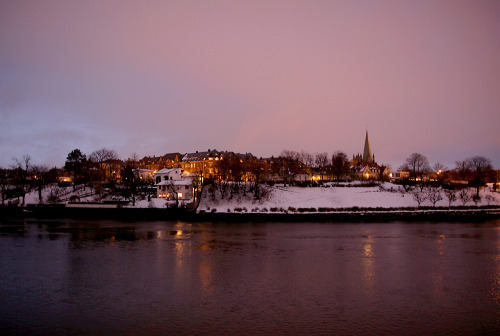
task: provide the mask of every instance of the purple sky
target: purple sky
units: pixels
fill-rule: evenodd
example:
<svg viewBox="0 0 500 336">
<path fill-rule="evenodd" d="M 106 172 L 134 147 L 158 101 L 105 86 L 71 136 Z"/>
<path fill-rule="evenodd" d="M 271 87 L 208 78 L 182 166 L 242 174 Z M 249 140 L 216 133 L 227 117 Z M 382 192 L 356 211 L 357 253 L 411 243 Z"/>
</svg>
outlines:
<svg viewBox="0 0 500 336">
<path fill-rule="evenodd" d="M 8 1 L 0 1 L 0 166 L 9 167 L 13 158 L 29 154 L 34 162 L 61 166 L 72 149 L 79 148 L 86 154 L 103 147 L 115 149 L 123 160 L 135 153 L 139 156 L 212 149 L 248 152 L 258 156 L 279 155 L 283 149 L 318 152 L 343 150 L 350 156 L 363 150 L 366 125 L 377 161 L 397 169 L 413 151 L 426 155 L 433 164 L 439 161 L 453 169 L 455 161 L 479 154 L 490 158 L 495 168 L 500 168 L 500 1 L 214 1 Z"/>
</svg>

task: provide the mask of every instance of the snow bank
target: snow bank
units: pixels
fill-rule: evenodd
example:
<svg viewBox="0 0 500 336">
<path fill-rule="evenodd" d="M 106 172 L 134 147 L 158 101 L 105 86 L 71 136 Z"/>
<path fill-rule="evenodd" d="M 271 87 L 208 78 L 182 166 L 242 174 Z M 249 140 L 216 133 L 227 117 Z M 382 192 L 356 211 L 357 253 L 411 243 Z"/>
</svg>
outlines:
<svg viewBox="0 0 500 336">
<path fill-rule="evenodd" d="M 219 199 L 213 200 L 205 190 L 198 210 L 205 211 L 230 212 L 256 212 L 277 211 L 283 211 L 292 208 L 313 208 L 317 209 L 324 208 L 350 208 L 354 207 L 365 208 L 389 208 L 414 207 L 418 205 L 411 193 L 400 193 L 400 186 L 389 183 L 385 183 L 378 187 L 291 187 L 274 186 L 267 197 L 261 200 L 254 200 L 251 194 L 244 197 L 238 195 L 232 199 Z M 487 191 L 481 191 L 482 201 L 477 205 L 488 205 L 485 195 L 491 195 L 495 199 L 489 205 L 500 205 L 500 194 Z M 448 206 L 448 201 L 443 193 L 443 200 L 437 202 L 435 206 Z M 424 201 L 421 206 L 433 206 L 429 201 Z M 463 205 L 458 200 L 451 205 Z M 474 205 L 471 201 L 468 205 Z"/>
<path fill-rule="evenodd" d="M 267 195 L 259 200 L 254 200 L 252 192 L 247 192 L 246 196 L 237 195 L 230 199 L 212 199 L 208 192 L 208 188 L 204 188 L 198 211 L 237 212 L 281 212 L 293 208 L 314 208 L 318 211 L 322 208 L 335 208 L 335 209 L 356 207 L 361 208 L 391 208 L 414 207 L 418 206 L 411 193 L 402 193 L 400 186 L 389 183 L 385 183 L 380 186 L 366 187 L 350 184 L 339 187 L 332 186 L 324 187 L 288 187 L 278 186 L 268 187 Z M 79 188 L 74 193 L 72 187 L 63 188 L 52 186 L 42 190 L 42 203 L 48 203 L 49 196 L 57 192 L 62 203 L 66 203 L 72 199 L 84 202 L 98 201 L 99 197 L 92 188 Z M 137 198 L 134 207 L 131 202 L 126 208 L 167 208 L 167 203 L 166 199 L 152 197 L 149 202 L 143 194 L 142 199 Z M 480 192 L 481 200 L 477 205 L 500 205 L 500 193 L 491 192 L 490 188 L 486 188 Z M 38 192 L 34 190 L 26 195 L 26 204 L 39 204 Z M 443 193 L 443 199 L 437 202 L 436 206 L 448 207 L 448 201 Z M 110 196 L 104 200 L 124 200 L 115 196 Z M 420 206 L 433 206 L 429 201 L 424 201 Z M 451 205 L 462 205 L 459 199 Z M 471 200 L 467 205 L 475 205 Z"/>
</svg>

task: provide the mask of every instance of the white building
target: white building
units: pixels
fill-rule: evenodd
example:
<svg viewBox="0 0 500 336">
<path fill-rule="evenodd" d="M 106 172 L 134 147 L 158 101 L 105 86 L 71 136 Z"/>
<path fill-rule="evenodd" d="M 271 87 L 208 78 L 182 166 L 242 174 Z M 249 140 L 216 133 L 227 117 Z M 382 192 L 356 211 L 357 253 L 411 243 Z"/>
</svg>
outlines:
<svg viewBox="0 0 500 336">
<path fill-rule="evenodd" d="M 157 197 L 169 200 L 182 201 L 193 201 L 193 179 L 181 168 L 172 168 L 168 169 L 166 168 L 160 170 L 154 174 L 153 178 L 157 189 Z"/>
</svg>

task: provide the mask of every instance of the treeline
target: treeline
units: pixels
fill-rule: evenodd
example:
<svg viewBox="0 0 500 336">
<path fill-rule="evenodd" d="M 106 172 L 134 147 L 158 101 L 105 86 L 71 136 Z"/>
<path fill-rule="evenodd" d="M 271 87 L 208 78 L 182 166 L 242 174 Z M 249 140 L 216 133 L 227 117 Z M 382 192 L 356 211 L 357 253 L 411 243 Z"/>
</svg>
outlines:
<svg viewBox="0 0 500 336">
<path fill-rule="evenodd" d="M 481 201 L 480 190 L 487 183 L 493 183 L 493 190 L 497 192 L 498 186 L 498 173 L 494 171 L 491 160 L 482 156 L 476 156 L 455 162 L 455 167 L 451 169 L 438 162 L 431 167 L 430 163 L 426 156 L 419 153 L 413 153 L 406 160 L 399 170 L 403 172 L 407 172 L 407 175 L 402 176 L 396 181 L 403 187 L 400 191 L 410 193 L 419 206 L 425 201 L 429 201 L 434 206 L 440 201 L 446 198 L 450 206 L 454 201 L 459 201 L 465 206 L 470 200 L 477 204 Z M 489 194 L 486 200 L 489 204 L 493 199 Z M 468 191 L 471 186 L 475 191 L 473 194 Z"/>
<path fill-rule="evenodd" d="M 379 165 L 374 162 L 352 162 L 343 151 L 337 151 L 331 154 L 325 152 L 313 154 L 303 151 L 284 150 L 278 157 L 258 158 L 248 153 L 244 155 L 227 152 L 216 152 L 220 155 L 210 172 L 201 169 L 189 172 L 199 175 L 206 185 L 210 185 L 212 194 L 216 193 L 222 198 L 231 198 L 236 194 L 251 194 L 256 198 L 261 198 L 267 192 L 261 188 L 261 183 L 281 183 L 285 185 L 319 185 L 328 181 L 350 181 L 356 179 L 367 179 L 381 181 L 392 180 L 401 185 L 403 192 L 412 192 L 418 203 L 428 200 L 434 204 L 444 196 L 440 193 L 436 196 L 436 191 L 431 189 L 437 187 L 448 190 L 459 190 L 465 186 L 475 188 L 475 195 L 470 196 L 474 200 L 479 199 L 479 189 L 489 182 L 497 182 L 498 175 L 493 169 L 490 159 L 480 156 L 475 156 L 456 162 L 454 167 L 449 168 L 438 162 L 432 166 L 425 155 L 418 153 L 411 154 L 393 175 L 387 174 L 387 166 Z M 145 160 L 139 160 L 136 155 L 124 161 L 120 160 L 114 150 L 103 148 L 86 155 L 76 148 L 67 154 L 64 167 L 60 168 L 32 164 L 30 156 L 26 155 L 20 159 L 14 158 L 13 163 L 9 168 L 0 168 L 0 189 L 3 205 L 6 199 L 17 197 L 25 204 L 25 194 L 34 189 L 38 190 L 40 200 L 43 187 L 53 183 L 71 184 L 75 191 L 77 186 L 90 187 L 101 197 L 105 188 L 117 188 L 122 195 L 135 201 L 136 194 L 145 191 L 150 192 L 154 184 L 151 176 L 144 176 L 139 173 Z M 364 176 L 356 169 L 355 165 L 367 166 L 378 173 Z M 182 161 L 171 162 L 167 168 L 181 167 Z M 65 182 L 58 179 L 63 176 L 71 176 L 70 181 Z M 459 196 L 450 194 L 451 200 Z M 462 195 L 463 201 L 468 197 Z"/>
</svg>

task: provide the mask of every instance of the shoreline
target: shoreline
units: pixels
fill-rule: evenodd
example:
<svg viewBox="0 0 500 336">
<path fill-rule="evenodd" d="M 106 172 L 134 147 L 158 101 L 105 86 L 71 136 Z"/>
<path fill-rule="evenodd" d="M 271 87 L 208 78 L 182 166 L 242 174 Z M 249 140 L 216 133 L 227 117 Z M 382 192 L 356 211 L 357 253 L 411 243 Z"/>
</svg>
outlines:
<svg viewBox="0 0 500 336">
<path fill-rule="evenodd" d="M 210 212 L 189 210 L 180 208 L 163 209 L 159 208 L 70 208 L 62 206 L 49 206 L 22 207 L 0 207 L 0 220 L 5 221 L 30 218 L 45 219 L 96 219 L 134 221 L 169 221 L 174 220 L 198 222 L 327 222 L 346 222 L 419 221 L 441 222 L 460 221 L 481 221 L 495 219 L 500 219 L 500 206 L 464 207 L 445 207 L 397 208 L 341 208 L 337 210 L 326 212 L 245 212 Z"/>
</svg>

